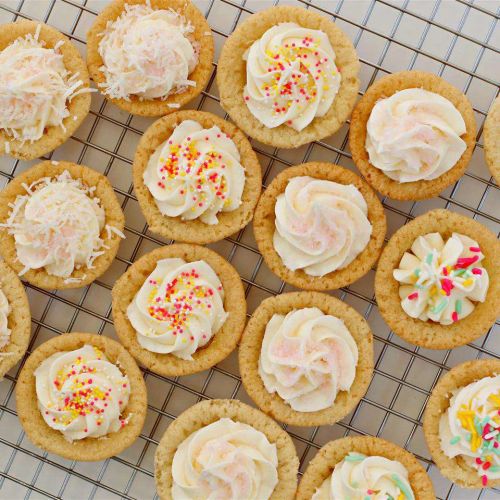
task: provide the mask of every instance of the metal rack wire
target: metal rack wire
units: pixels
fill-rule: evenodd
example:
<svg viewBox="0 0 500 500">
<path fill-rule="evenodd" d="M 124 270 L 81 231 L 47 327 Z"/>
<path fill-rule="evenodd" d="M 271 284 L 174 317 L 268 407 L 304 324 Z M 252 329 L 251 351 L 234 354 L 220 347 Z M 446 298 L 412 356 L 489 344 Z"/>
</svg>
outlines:
<svg viewBox="0 0 500 500">
<path fill-rule="evenodd" d="M 496 29 L 500 14 L 500 1 L 434 0 L 294 0 L 195 0 L 213 27 L 217 50 L 239 22 L 256 10 L 275 4 L 297 4 L 329 15 L 351 36 L 362 62 L 362 91 L 384 73 L 411 68 L 427 69 L 447 78 L 464 91 L 473 103 L 479 128 L 473 161 L 464 177 L 439 197 L 428 202 L 398 203 L 384 198 L 390 234 L 413 217 L 437 206 L 459 211 L 483 223 L 499 234 L 500 193 L 484 164 L 481 140 L 482 125 L 489 106 L 498 93 L 498 65 L 500 49 L 500 32 Z M 238 374 L 235 355 L 207 372 L 187 377 L 165 378 L 143 370 L 150 397 L 145 428 L 136 443 L 121 455 L 92 465 L 64 460 L 33 447 L 23 433 L 16 416 L 14 392 L 19 366 L 12 370 L 0 384 L 0 498 L 154 498 L 153 459 L 155 448 L 168 423 L 187 407 L 200 400 L 213 397 L 233 397 L 248 401 Z M 301 459 L 301 472 L 320 446 L 330 440 L 348 434 L 368 434 L 387 437 L 415 454 L 429 470 L 439 499 L 500 499 L 500 490 L 464 491 L 442 478 L 431 461 L 423 439 L 421 421 L 427 398 L 442 373 L 462 360 L 500 356 L 499 322 L 480 340 L 454 351 L 430 351 L 407 344 L 392 334 L 379 316 L 373 292 L 373 273 L 335 294 L 356 308 L 369 320 L 376 337 L 376 369 L 369 391 L 352 414 L 335 426 L 303 429 L 288 427 Z M 77 133 L 50 157 L 84 163 L 106 174 L 112 182 L 127 217 L 126 237 L 115 262 L 103 277 L 82 290 L 55 293 L 27 285 L 33 316 L 33 334 L 28 353 L 47 338 L 68 331 L 90 331 L 113 336 L 110 290 L 116 278 L 140 255 L 165 242 L 149 233 L 132 190 L 130 168 L 136 142 L 151 120 L 140 119 L 119 111 L 95 94 L 91 113 Z M 19 18 L 37 19 L 61 29 L 83 52 L 86 31 L 107 0 L 0 0 L 0 22 L 11 22 Z M 290 289 L 266 268 L 248 228 L 212 247 L 233 263 L 243 277 L 250 311 L 264 298 Z M 354 169 L 348 148 L 346 125 L 333 137 L 289 152 L 253 143 L 261 161 L 265 185 L 284 167 L 319 158 Z M 192 107 L 225 116 L 218 103 L 215 62 L 209 86 Z M 0 187 L 28 167 L 29 163 L 0 158 Z"/>
</svg>

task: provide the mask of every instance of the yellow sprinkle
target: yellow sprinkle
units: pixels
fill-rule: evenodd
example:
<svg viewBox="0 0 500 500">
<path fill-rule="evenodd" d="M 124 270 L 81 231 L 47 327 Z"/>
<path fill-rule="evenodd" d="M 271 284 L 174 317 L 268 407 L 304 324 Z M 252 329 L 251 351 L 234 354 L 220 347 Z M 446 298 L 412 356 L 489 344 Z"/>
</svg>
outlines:
<svg viewBox="0 0 500 500">
<path fill-rule="evenodd" d="M 465 287 L 469 287 L 472 283 L 473 285 L 473 280 L 469 278 L 470 279 L 468 279 L 463 282 L 463 286 Z"/>
</svg>

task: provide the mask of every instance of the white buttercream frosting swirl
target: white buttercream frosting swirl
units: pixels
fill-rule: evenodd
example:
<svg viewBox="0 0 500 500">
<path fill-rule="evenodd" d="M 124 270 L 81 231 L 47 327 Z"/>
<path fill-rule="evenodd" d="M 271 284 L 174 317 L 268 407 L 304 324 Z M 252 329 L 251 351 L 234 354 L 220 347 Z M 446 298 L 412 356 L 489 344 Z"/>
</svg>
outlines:
<svg viewBox="0 0 500 500">
<path fill-rule="evenodd" d="M 0 287 L 0 350 L 4 347 L 9 343 L 10 339 L 11 331 L 8 326 L 8 317 L 11 311 L 11 308 L 8 300 L 5 294 Z"/>
<path fill-rule="evenodd" d="M 130 392 L 130 385 L 128 377 L 122 373 L 117 366 L 109 361 L 104 353 L 93 345 L 85 345 L 77 350 L 56 353 L 44 360 L 34 372 L 39 409 L 47 425 L 53 429 L 60 431 L 68 441 L 78 440 L 90 437 L 97 438 L 119 430 L 129 422 L 121 416 L 128 403 Z"/>
<path fill-rule="evenodd" d="M 367 456 L 360 453 L 351 452 L 340 462 L 336 465 L 331 476 L 327 478 L 313 496 L 311 500 L 415 500 L 415 496 L 409 482 L 407 469 L 399 462 L 379 456 Z"/>
<path fill-rule="evenodd" d="M 143 99 L 165 98 L 171 94 L 183 92 L 188 86 L 195 86 L 196 82 L 189 80 L 188 76 L 194 69 L 198 61 L 197 51 L 188 37 L 194 30 L 191 24 L 176 11 L 161 9 L 155 10 L 148 3 L 133 5 L 125 4 L 124 12 L 115 20 L 108 22 L 98 46 L 98 50 L 103 62 L 100 69 L 107 80 L 99 85 L 109 97 L 129 100 L 132 94 Z"/>
<path fill-rule="evenodd" d="M 150 351 L 160 353 L 169 353 L 186 360 L 191 360 L 196 350 L 206 345 L 222 327 L 228 316 L 224 308 L 224 292 L 221 282 L 212 268 L 204 261 L 187 262 L 180 258 L 166 258 L 158 261 L 154 270 L 144 282 L 127 309 L 127 315 L 137 334 L 137 340 L 142 347 Z"/>
<path fill-rule="evenodd" d="M 300 269 L 312 276 L 323 276 L 333 271 L 346 267 L 364 250 L 370 239 L 372 227 L 367 217 L 367 203 L 355 185 L 345 185 L 330 181 L 303 176 L 292 178 L 288 183 L 284 193 L 278 196 L 275 207 L 275 231 L 273 241 L 274 247 L 286 267 L 293 271 Z"/>
<path fill-rule="evenodd" d="M 286 315 L 274 314 L 266 327 L 259 360 L 259 373 L 268 392 L 272 393 L 276 392 L 294 411 L 307 412 L 318 411 L 332 406 L 339 391 L 348 391 L 354 381 L 358 359 L 358 348 L 349 331 L 341 319 L 324 313 L 317 308 L 306 308 L 292 311 Z"/>
<path fill-rule="evenodd" d="M 449 100 L 438 94 L 420 88 L 412 88 L 397 92 L 390 97 L 379 100 L 374 106 L 367 123 L 366 147 L 371 164 L 385 173 L 388 177 L 401 183 L 424 180 L 433 180 L 450 170 L 458 161 L 468 146 L 461 137 L 466 131 L 466 126 L 462 115 Z"/>
<path fill-rule="evenodd" d="M 15 40 L 0 52 L 0 129 L 6 133 L 8 139 L 33 142 L 41 138 L 48 127 L 64 127 L 63 120 L 70 115 L 67 104 L 78 93 L 91 90 L 82 87 L 83 83 L 78 74 L 71 75 L 66 69 L 59 49 L 64 42 L 59 42 L 52 48 L 47 48 L 44 41 L 39 40 L 40 24 L 34 35 L 30 33 Z"/>
<path fill-rule="evenodd" d="M 236 210 L 240 205 L 245 182 L 245 171 L 240 162 L 240 154 L 233 140 L 216 126 L 206 129 L 194 120 L 185 120 L 176 127 L 170 137 L 158 147 L 150 158 L 143 174 L 144 183 L 151 193 L 161 213 L 170 217 L 179 217 L 183 220 L 199 219 L 204 223 L 213 225 L 218 223 L 217 215 L 221 212 L 230 212 Z"/>
<path fill-rule="evenodd" d="M 1 225 L 14 236 L 17 256 L 24 267 L 20 275 L 31 269 L 44 268 L 48 274 L 69 279 L 74 270 L 84 267 L 91 269 L 96 258 L 104 252 L 106 248 L 100 234 L 104 227 L 121 234 L 117 229 L 105 225 L 105 212 L 101 205 L 101 200 L 94 195 L 95 187 L 88 187 L 79 179 L 73 179 L 68 170 L 54 177 L 44 177 L 25 187 L 27 194 L 17 196 L 6 223 Z"/>
<path fill-rule="evenodd" d="M 294 22 L 278 24 L 267 30 L 250 48 L 245 54 L 247 81 L 244 90 L 244 99 L 251 113 L 269 129 L 285 124 L 298 131 L 302 130 L 316 118 L 324 116 L 330 108 L 338 92 L 341 80 L 341 75 L 335 64 L 336 55 L 328 37 L 324 32 L 302 27 Z"/>
<path fill-rule="evenodd" d="M 442 449 L 445 455 L 451 458 L 462 457 L 466 464 L 475 469 L 482 480 L 483 486 L 487 486 L 489 480 L 500 479 L 500 374 L 481 379 L 457 390 L 452 395 L 449 406 L 440 418 L 439 429 L 439 435 Z"/>
<path fill-rule="evenodd" d="M 411 252 L 405 252 L 397 269 L 393 271 L 394 278 L 400 282 L 399 293 L 403 310 L 412 318 L 418 318 L 424 321 L 430 320 L 444 325 L 448 325 L 466 317 L 474 311 L 474 302 L 484 302 L 489 286 L 488 272 L 481 263 L 484 256 L 477 242 L 469 237 L 455 232 L 445 243 L 440 233 L 429 233 L 417 238 L 412 245 Z"/>
<path fill-rule="evenodd" d="M 276 445 L 269 442 L 266 435 L 247 424 L 234 421 L 228 418 L 223 418 L 198 430 L 192 434 L 180 444 L 175 453 L 172 465 L 173 480 L 172 493 L 173 500 L 199 499 L 218 500 L 268 500 L 278 482 L 278 462 Z"/>
</svg>

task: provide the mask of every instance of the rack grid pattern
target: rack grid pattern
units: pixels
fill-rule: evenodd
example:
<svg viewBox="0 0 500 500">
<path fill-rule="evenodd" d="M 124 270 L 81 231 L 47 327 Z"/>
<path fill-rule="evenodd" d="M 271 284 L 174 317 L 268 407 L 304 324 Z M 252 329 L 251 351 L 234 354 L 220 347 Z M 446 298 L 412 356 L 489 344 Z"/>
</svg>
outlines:
<svg viewBox="0 0 500 500">
<path fill-rule="evenodd" d="M 500 199 L 498 189 L 485 165 L 481 140 L 483 122 L 491 103 L 498 93 L 500 40 L 500 0 L 433 0 L 199 0 L 195 2 L 205 14 L 213 30 L 217 54 L 228 35 L 252 12 L 275 4 L 290 4 L 312 9 L 332 18 L 352 38 L 361 60 L 361 93 L 383 74 L 406 69 L 423 69 L 439 74 L 460 88 L 472 100 L 478 124 L 477 142 L 471 164 L 463 178 L 437 198 L 424 202 L 398 202 L 382 198 L 388 219 L 389 235 L 410 219 L 432 208 L 444 207 L 476 219 L 498 234 L 500 230 Z M 186 377 L 165 378 L 143 370 L 149 394 L 147 422 L 140 437 L 134 445 L 119 456 L 97 463 L 70 462 L 35 448 L 26 438 L 16 416 L 14 390 L 20 366 L 12 370 L 0 384 L 0 499 L 24 498 L 105 499 L 156 498 L 153 473 L 155 447 L 169 423 L 182 411 L 198 401 L 214 397 L 237 398 L 250 403 L 240 381 L 235 353 L 210 371 Z M 294 440 L 301 462 L 301 473 L 319 448 L 328 441 L 346 435 L 374 435 L 388 438 L 417 455 L 433 479 L 438 499 L 500 499 L 500 490 L 464 491 L 443 478 L 432 463 L 424 441 L 421 420 L 428 396 L 443 372 L 466 360 L 500 356 L 499 322 L 478 341 L 452 351 L 430 351 L 407 344 L 392 333 L 380 317 L 373 294 L 373 270 L 361 280 L 334 293 L 362 313 L 370 323 L 376 338 L 375 374 L 368 392 L 352 414 L 336 425 L 317 428 L 285 427 Z M 169 244 L 150 233 L 140 212 L 131 184 L 131 166 L 136 143 L 152 120 L 132 116 L 112 106 L 95 93 L 89 117 L 71 139 L 52 154 L 50 159 L 64 159 L 91 166 L 109 176 L 127 217 L 126 238 L 110 270 L 103 277 L 84 289 L 60 292 L 46 291 L 27 284 L 33 319 L 33 333 L 28 353 L 42 342 L 63 332 L 90 331 L 114 337 L 110 291 L 114 282 L 136 258 L 160 245 Z M 86 32 L 107 0 L 0 0 L 0 24 L 24 18 L 44 21 L 66 34 L 84 54 Z M 257 249 L 250 226 L 230 238 L 211 246 L 235 265 L 244 280 L 250 313 L 266 297 L 292 290 L 268 270 Z M 335 136 L 291 151 L 275 149 L 253 142 L 263 169 L 265 185 L 285 167 L 311 160 L 329 161 L 354 169 L 348 147 L 346 124 Z M 219 104 L 214 68 L 207 90 L 190 106 L 227 117 Z M 3 157 L 0 161 L 0 188 L 35 162 L 23 162 Z"/>
</svg>

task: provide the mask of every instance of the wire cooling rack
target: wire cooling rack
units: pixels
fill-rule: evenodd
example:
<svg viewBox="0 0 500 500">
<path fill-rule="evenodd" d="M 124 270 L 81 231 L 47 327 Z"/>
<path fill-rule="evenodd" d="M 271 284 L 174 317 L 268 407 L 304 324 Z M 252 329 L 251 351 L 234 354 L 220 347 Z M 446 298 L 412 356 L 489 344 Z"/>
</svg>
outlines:
<svg viewBox="0 0 500 500">
<path fill-rule="evenodd" d="M 500 11 L 500 1 L 380 0 L 267 1 L 205 0 L 195 2 L 205 14 L 214 32 L 217 55 L 230 32 L 254 11 L 277 4 L 296 4 L 330 16 L 353 40 L 361 60 L 361 93 L 374 81 L 389 72 L 407 69 L 423 69 L 439 74 L 464 91 L 473 103 L 478 124 L 477 146 L 465 177 L 437 198 L 424 202 L 398 202 L 382 199 L 388 219 L 389 235 L 410 219 L 432 208 L 444 207 L 476 219 L 498 234 L 500 227 L 500 194 L 484 163 L 481 135 L 486 112 L 498 92 L 500 32 L 497 27 Z M 144 370 L 149 399 L 146 423 L 140 438 L 126 452 L 102 462 L 86 463 L 65 460 L 35 448 L 25 436 L 16 415 L 14 392 L 19 366 L 13 369 L 0 384 L 0 499 L 47 498 L 82 499 L 155 498 L 153 467 L 155 447 L 169 423 L 182 411 L 200 400 L 213 397 L 236 398 L 250 402 L 240 382 L 236 353 L 209 371 L 187 377 L 165 378 Z M 366 317 L 375 333 L 375 374 L 367 394 L 353 413 L 336 425 L 317 428 L 286 427 L 295 443 L 303 471 L 320 446 L 343 435 L 368 434 L 387 438 L 414 453 L 430 473 L 439 499 L 500 499 L 500 490 L 462 490 L 443 478 L 432 463 L 423 438 L 422 416 L 428 396 L 442 373 L 463 360 L 500 356 L 499 323 L 475 343 L 450 351 L 430 351 L 407 344 L 391 332 L 381 318 L 373 295 L 374 271 L 347 288 L 334 293 Z M 114 282 L 137 257 L 166 242 L 149 233 L 131 186 L 131 166 L 137 141 L 152 120 L 132 117 L 93 93 L 91 113 L 73 137 L 50 157 L 85 164 L 104 173 L 112 182 L 127 217 L 126 237 L 110 270 L 103 277 L 84 289 L 52 293 L 27 285 L 33 319 L 33 335 L 28 352 L 47 339 L 63 332 L 88 331 L 115 337 L 111 316 L 111 289 Z M 23 18 L 42 20 L 64 32 L 84 54 L 86 32 L 107 0 L 0 0 L 0 24 Z M 256 248 L 251 226 L 212 247 L 234 264 L 244 280 L 250 313 L 265 297 L 292 290 L 269 271 Z M 260 159 L 266 184 L 285 167 L 311 160 L 330 161 L 354 170 L 348 147 L 347 124 L 335 136 L 288 152 L 253 143 Z M 214 70 L 206 91 L 190 106 L 226 117 L 219 103 Z M 23 162 L 4 157 L 0 159 L 0 188 L 35 162 Z"/>
</svg>

